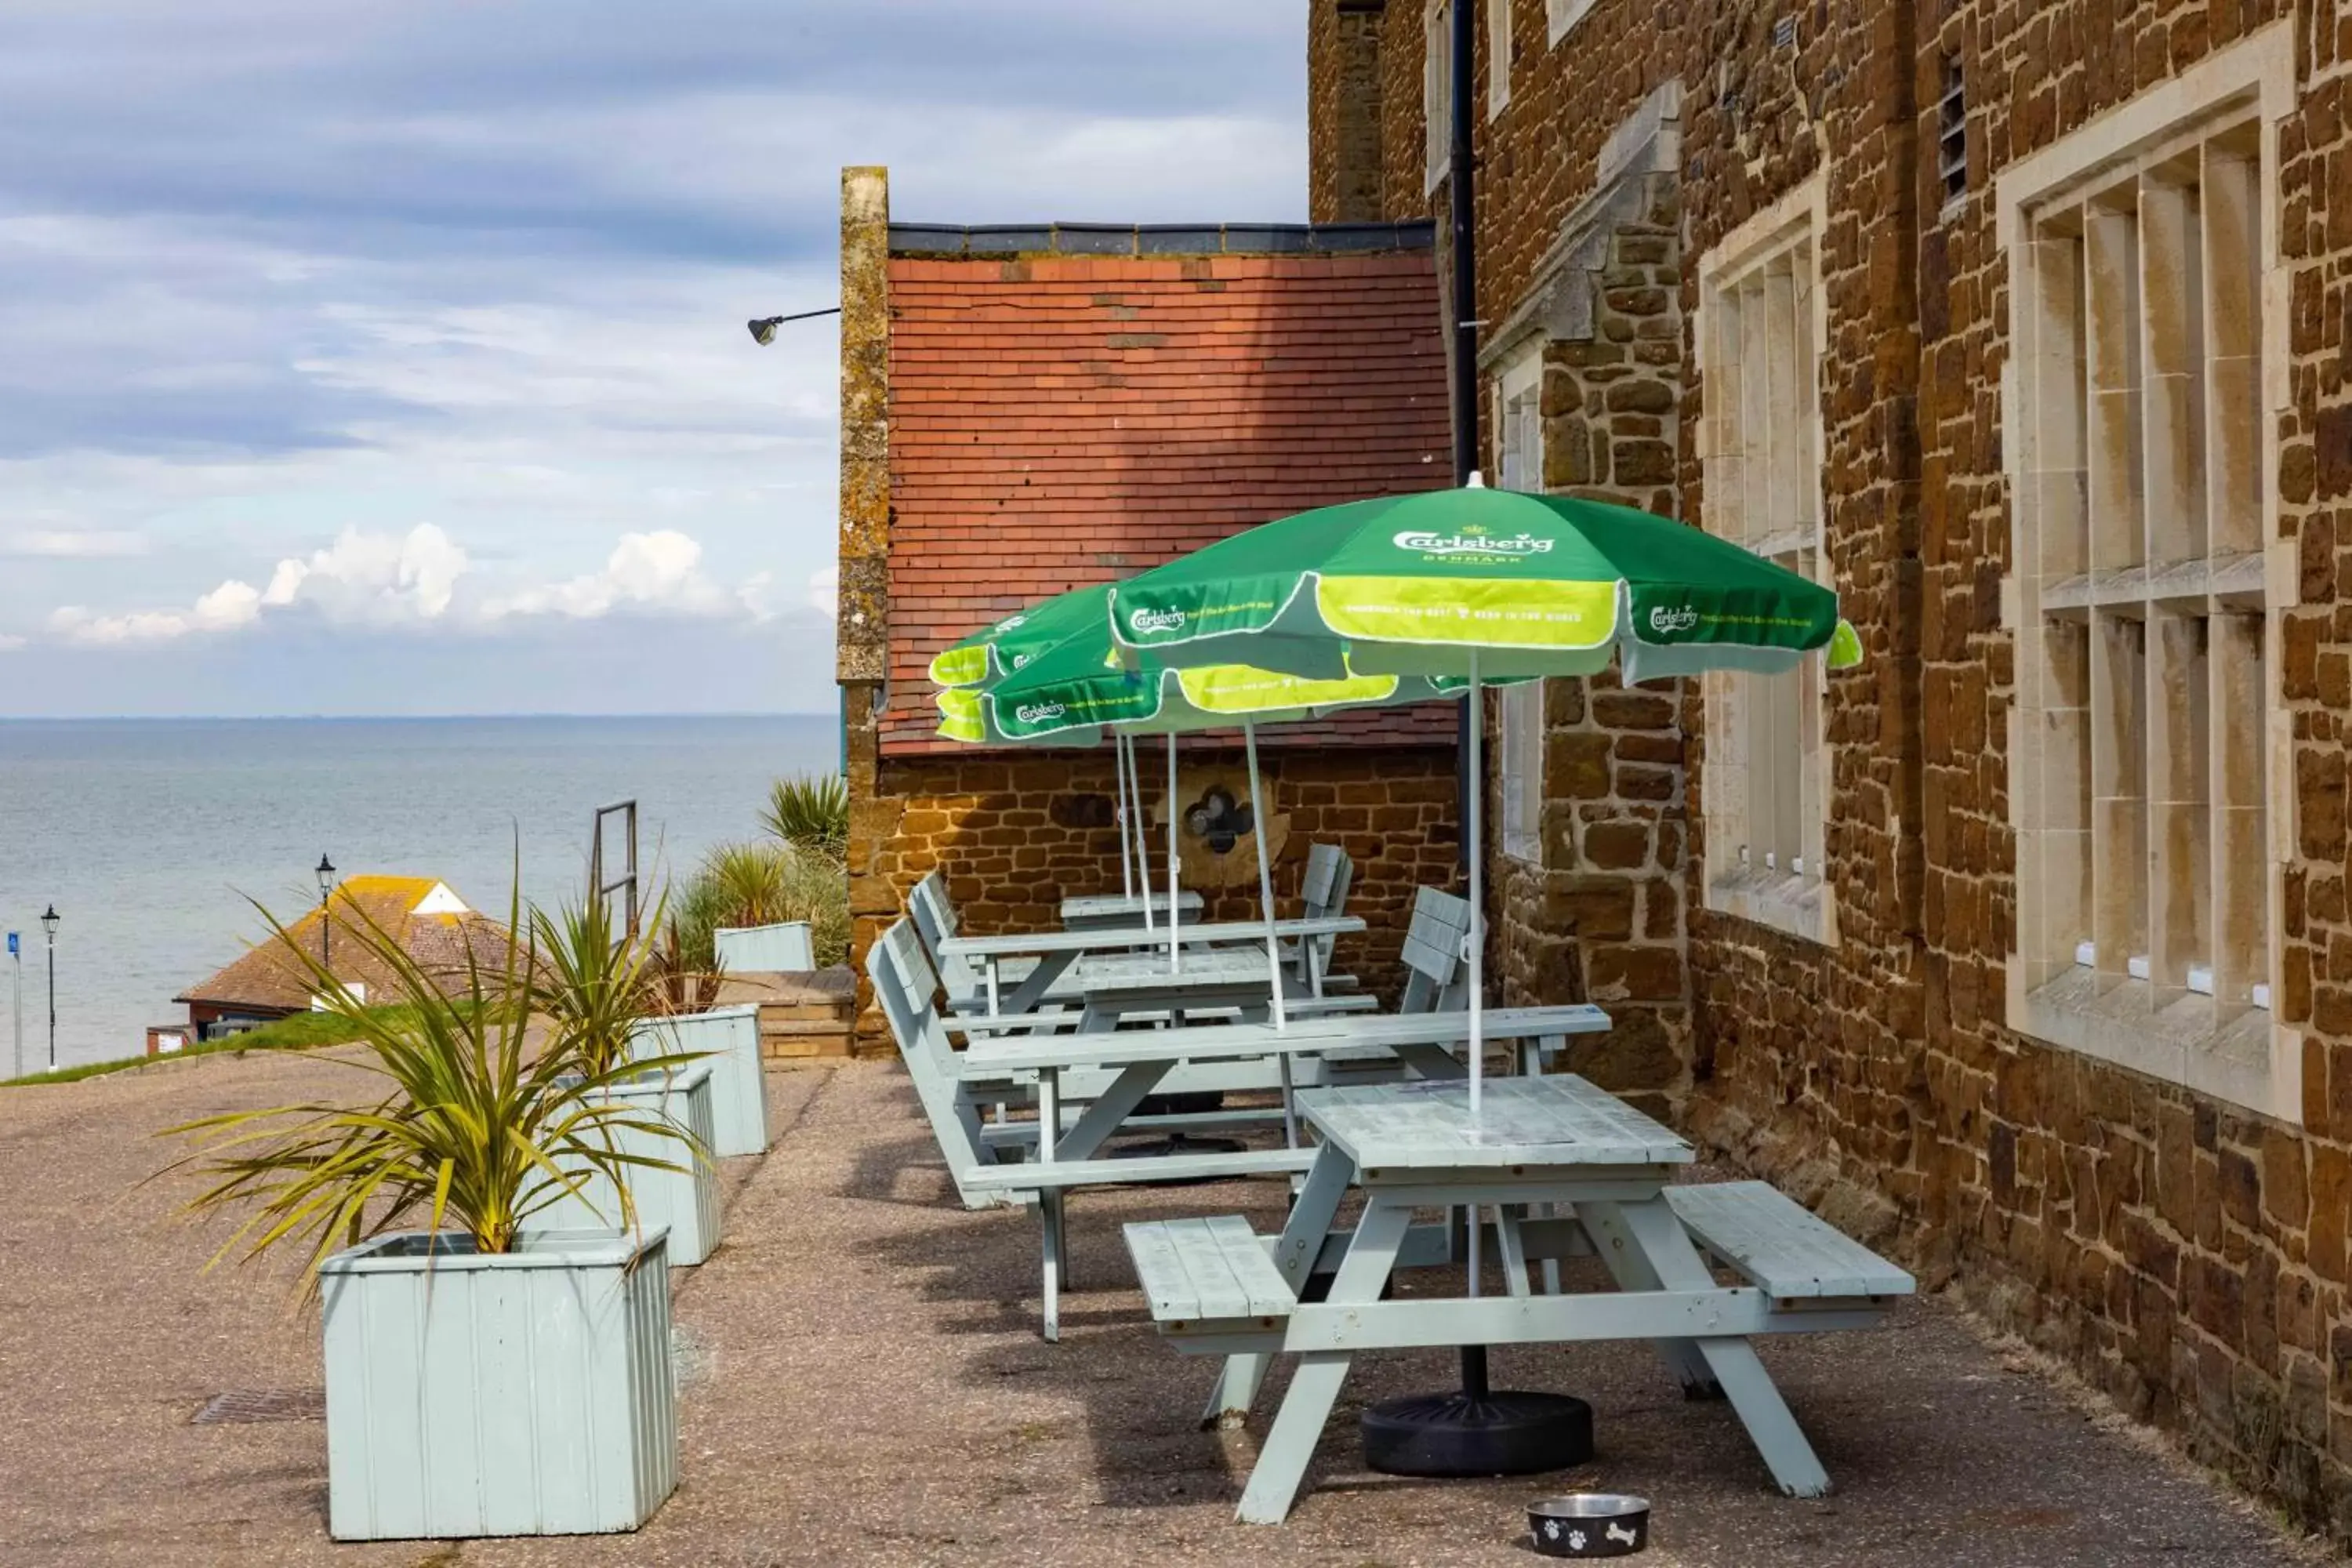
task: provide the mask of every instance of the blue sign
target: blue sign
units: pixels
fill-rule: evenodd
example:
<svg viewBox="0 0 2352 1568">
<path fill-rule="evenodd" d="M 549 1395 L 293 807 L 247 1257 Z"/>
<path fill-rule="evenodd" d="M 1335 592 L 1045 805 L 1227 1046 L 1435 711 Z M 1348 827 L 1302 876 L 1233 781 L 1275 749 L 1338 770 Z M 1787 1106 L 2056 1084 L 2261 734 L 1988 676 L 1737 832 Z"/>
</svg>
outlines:
<svg viewBox="0 0 2352 1568">
<path fill-rule="evenodd" d="M 19 934 L 15 931 L 11 931 L 6 934 L 7 952 L 10 956 L 17 956 L 19 952 Z"/>
</svg>

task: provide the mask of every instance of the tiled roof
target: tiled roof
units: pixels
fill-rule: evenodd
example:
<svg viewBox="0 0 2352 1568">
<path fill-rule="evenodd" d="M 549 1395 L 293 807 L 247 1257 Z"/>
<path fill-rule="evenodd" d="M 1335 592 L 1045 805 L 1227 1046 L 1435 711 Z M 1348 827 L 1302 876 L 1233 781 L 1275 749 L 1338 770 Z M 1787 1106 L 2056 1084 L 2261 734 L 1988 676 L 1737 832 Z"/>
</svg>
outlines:
<svg viewBox="0 0 2352 1568">
<path fill-rule="evenodd" d="M 370 924 L 394 937 L 404 951 L 447 991 L 461 990 L 467 982 L 469 948 L 487 977 L 504 963 L 506 934 L 502 924 L 471 910 L 459 913 L 415 913 L 443 885 L 432 878 L 354 876 L 337 885 L 333 898 L 334 940 L 326 946 L 331 969 L 343 984 L 363 985 L 371 1000 L 391 995 L 394 978 L 387 965 L 367 949 L 361 936 Z M 319 987 L 303 961 L 287 950 L 287 941 L 314 957 L 320 952 L 324 910 L 315 907 L 288 927 L 286 940 L 268 936 L 229 965 L 174 1000 L 282 1013 L 306 1011 Z"/>
<path fill-rule="evenodd" d="M 1252 525 L 1321 504 L 1438 488 L 1451 481 L 1450 433 L 1437 280 L 1430 250 L 1223 255 L 1189 257 L 1032 255 L 1016 260 L 895 254 L 888 264 L 892 321 L 889 423 L 893 514 L 889 568 L 891 704 L 881 740 L 888 755 L 954 748 L 937 737 L 927 667 L 932 653 L 986 622 L 1061 590 L 1129 574 Z M 1450 743 L 1455 734 L 1452 705 L 1427 705 L 1266 731 L 1266 742 L 1327 744 L 1341 737 L 1389 742 Z"/>
</svg>

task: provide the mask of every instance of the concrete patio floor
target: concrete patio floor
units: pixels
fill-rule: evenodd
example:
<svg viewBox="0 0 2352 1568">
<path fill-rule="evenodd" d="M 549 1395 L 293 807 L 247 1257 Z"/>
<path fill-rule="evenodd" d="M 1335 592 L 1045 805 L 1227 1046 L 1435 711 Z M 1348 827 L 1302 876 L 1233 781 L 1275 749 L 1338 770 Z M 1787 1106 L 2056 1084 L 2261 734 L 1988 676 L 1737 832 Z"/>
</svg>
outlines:
<svg viewBox="0 0 2352 1568">
<path fill-rule="evenodd" d="M 1076 1284 L 1059 1347 L 1035 1337 L 1035 1233 L 1019 1211 L 971 1215 L 955 1206 L 903 1075 L 881 1063 L 772 1073 L 781 1142 L 764 1162 L 732 1162 L 723 1249 L 677 1284 L 684 1368 L 681 1489 L 635 1537 L 338 1546 L 324 1535 L 324 1427 L 315 1420 L 194 1426 L 190 1416 L 223 1391 L 316 1391 L 321 1380 L 315 1314 L 292 1305 L 282 1265 L 198 1273 L 217 1236 L 167 1222 L 173 1185 L 130 1190 L 170 1156 L 150 1134 L 187 1117 L 338 1092 L 351 1075 L 327 1059 L 219 1058 L 0 1096 L 0 1564 L 7 1568 L 336 1564 L 422 1568 L 638 1564 L 746 1568 L 814 1563 L 1404 1564 L 1529 1563 L 1518 1508 L 1551 1489 L 1624 1489 L 1654 1499 L 1657 1568 L 2192 1564 L 2218 1568 L 2321 1560 L 2150 1439 L 1979 1338 L 1941 1300 L 1907 1306 L 1883 1332 L 1769 1342 L 1762 1352 L 1840 1489 L 1822 1502 L 1780 1498 L 1725 1405 L 1684 1404 L 1654 1357 L 1632 1346 L 1497 1352 L 1500 1382 L 1579 1393 L 1597 1407 L 1599 1461 L 1560 1477 L 1468 1483 L 1404 1481 L 1364 1471 L 1354 1451 L 1353 1415 L 1366 1400 L 1445 1384 L 1453 1367 L 1444 1353 L 1360 1362 L 1292 1521 L 1272 1530 L 1235 1525 L 1231 1514 L 1259 1434 L 1195 1431 L 1210 1368 L 1169 1352 L 1148 1325 L 1117 1235 L 1124 1219 L 1244 1211 L 1262 1231 L 1279 1225 L 1279 1184 L 1084 1194 L 1072 1203 Z"/>
</svg>

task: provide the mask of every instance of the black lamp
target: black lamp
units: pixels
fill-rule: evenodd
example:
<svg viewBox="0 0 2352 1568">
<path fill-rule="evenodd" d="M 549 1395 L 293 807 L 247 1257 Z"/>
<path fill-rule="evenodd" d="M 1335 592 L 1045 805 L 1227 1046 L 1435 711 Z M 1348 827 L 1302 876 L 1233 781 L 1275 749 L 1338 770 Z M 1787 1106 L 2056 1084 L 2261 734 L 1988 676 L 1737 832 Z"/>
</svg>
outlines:
<svg viewBox="0 0 2352 1568">
<path fill-rule="evenodd" d="M 335 883 L 337 872 L 330 858 L 324 852 L 315 871 L 321 900 L 321 964 L 329 960 L 331 931 L 331 911 L 328 907 Z"/>
</svg>

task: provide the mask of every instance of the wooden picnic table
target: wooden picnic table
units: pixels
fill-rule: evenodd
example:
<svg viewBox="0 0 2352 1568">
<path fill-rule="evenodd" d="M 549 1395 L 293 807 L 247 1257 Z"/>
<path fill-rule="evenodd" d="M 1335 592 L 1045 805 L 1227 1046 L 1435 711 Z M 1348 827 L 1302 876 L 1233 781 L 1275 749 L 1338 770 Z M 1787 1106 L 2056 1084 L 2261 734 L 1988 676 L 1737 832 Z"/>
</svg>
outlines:
<svg viewBox="0 0 2352 1568">
<path fill-rule="evenodd" d="M 1286 1126 L 1286 1149 L 1125 1161 L 1101 1157 L 1103 1146 L 1178 1064 L 1274 1058 L 1282 1065 L 1286 1094 L 1294 1058 L 1337 1053 L 1387 1054 L 1426 1079 L 1459 1079 L 1467 1069 L 1448 1048 L 1470 1037 L 1467 1011 L 1437 1011 L 1411 1014 L 1374 1014 L 1293 1020 L 1286 1029 L 1265 1023 L 1068 1034 L 992 1034 L 984 1018 L 960 1021 L 974 1031 L 955 1066 L 961 1079 L 988 1086 L 1034 1072 L 1040 1137 L 1034 1160 L 986 1167 L 963 1178 L 971 1188 L 1036 1194 L 1045 1238 L 1044 1314 L 1045 1338 L 1057 1338 L 1063 1196 L 1069 1188 L 1138 1179 L 1176 1179 L 1190 1171 L 1207 1177 L 1303 1169 L 1315 1161 L 1298 1144 L 1297 1127 Z M 1522 1068 L 1534 1071 L 1542 1045 L 1571 1035 L 1605 1032 L 1610 1021 L 1599 1008 L 1581 1005 L 1495 1009 L 1482 1015 L 1485 1038 L 1522 1042 Z M 1061 1074 L 1070 1069 L 1112 1068 L 1117 1075 L 1056 1141 L 1041 1131 L 1061 1127 Z"/>
<path fill-rule="evenodd" d="M 1462 1081 L 1386 1083 L 1301 1091 L 1298 1107 L 1323 1142 L 1272 1254 L 1238 1216 L 1129 1225 L 1128 1240 L 1155 1319 L 1180 1350 L 1226 1356 L 1207 1414 L 1229 1421 L 1249 1411 L 1273 1353 L 1297 1354 L 1299 1363 L 1246 1485 L 1237 1515 L 1245 1522 L 1278 1523 L 1289 1510 L 1356 1352 L 1374 1349 L 1621 1340 L 1648 1341 L 1693 1395 L 1727 1398 L 1784 1492 L 1818 1497 L 1829 1479 L 1748 1342 L 1749 1334 L 1869 1327 L 1890 1297 L 1911 1291 L 1912 1279 L 1762 1183 L 1668 1187 L 1694 1151 L 1673 1131 L 1578 1077 L 1560 1075 L 1490 1079 L 1474 1121 Z M 1397 1266 L 1445 1261 L 1445 1227 L 1412 1225 L 1414 1209 L 1465 1209 L 1493 1241 L 1506 1285 L 1503 1295 L 1381 1300 Z M 1557 1258 L 1596 1253 L 1614 1277 L 1615 1292 L 1559 1294 Z M 1351 1234 L 1330 1231 L 1349 1186 L 1363 1187 L 1366 1205 Z M 1297 1296 L 1312 1272 L 1334 1273 L 1325 1302 L 1302 1305 Z M 1746 1276 L 1738 1286 L 1717 1283 L 1707 1255 Z M 1528 1277 L 1530 1261 L 1547 1263 L 1540 1294 Z"/>
<path fill-rule="evenodd" d="M 1000 1016 L 1033 1012 L 1046 992 L 1082 954 L 1168 945 L 1167 927 L 1151 930 L 1132 926 L 945 938 L 939 945 L 942 958 L 959 957 L 982 963 L 989 1015 Z M 1262 921 L 1238 921 L 1179 927 L 1179 940 L 1188 965 L 1197 947 L 1257 943 L 1261 956 L 1267 926 Z M 1361 933 L 1367 925 L 1360 916 L 1333 916 L 1275 921 L 1276 941 Z M 1004 960 L 1034 957 L 1036 963 L 1009 991 L 1000 983 L 999 965 Z"/>
<path fill-rule="evenodd" d="M 1190 954 L 1181 969 L 1171 968 L 1165 951 L 1140 951 L 1086 955 L 1076 964 L 1076 986 L 1081 997 L 1080 1031 L 1114 1028 L 1125 1019 L 1148 1015 L 1165 1015 L 1171 1023 L 1181 1023 L 1186 1015 L 1209 1011 L 1236 1012 L 1243 1022 L 1260 1022 L 1269 1010 L 1274 981 L 1263 944 L 1215 948 Z"/>
<path fill-rule="evenodd" d="M 1066 930 L 1116 929 L 1140 924 L 1148 903 L 1155 921 L 1165 922 L 1168 902 L 1164 891 L 1149 894 L 1091 895 L 1066 897 L 1060 905 L 1060 915 Z M 1199 892 L 1183 889 L 1176 900 L 1181 923 L 1189 923 L 1204 906 Z"/>
</svg>

